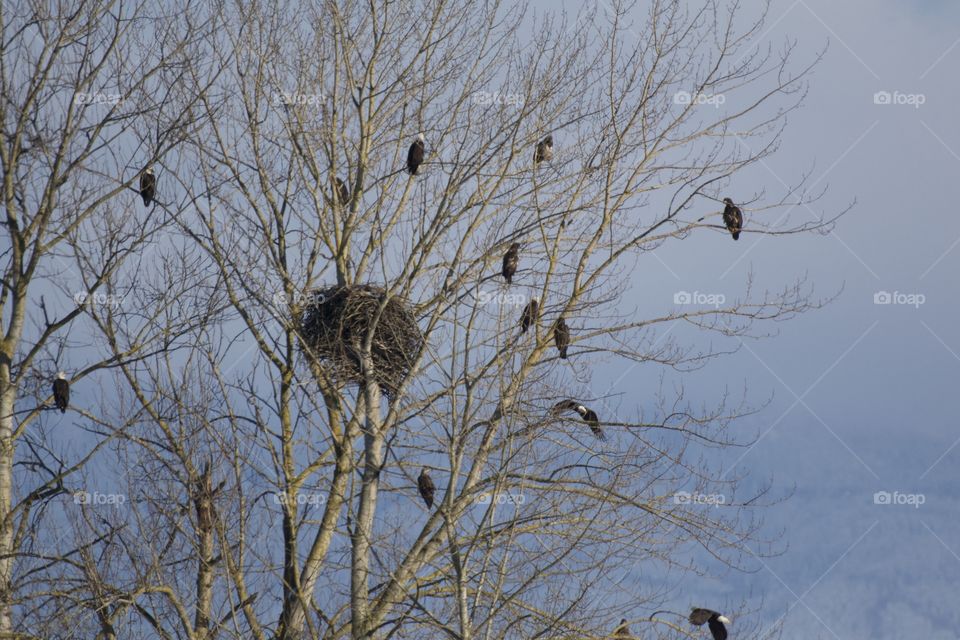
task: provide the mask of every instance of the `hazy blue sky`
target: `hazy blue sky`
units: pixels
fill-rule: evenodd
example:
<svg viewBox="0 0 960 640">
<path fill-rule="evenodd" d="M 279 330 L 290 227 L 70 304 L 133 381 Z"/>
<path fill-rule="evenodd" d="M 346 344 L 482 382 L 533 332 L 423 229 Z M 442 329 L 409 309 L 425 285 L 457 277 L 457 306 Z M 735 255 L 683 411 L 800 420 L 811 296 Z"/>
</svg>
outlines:
<svg viewBox="0 0 960 640">
<path fill-rule="evenodd" d="M 675 593 L 674 608 L 736 606 L 749 594 L 757 605 L 763 595 L 763 620 L 770 625 L 786 615 L 785 638 L 826 639 L 898 638 L 932 640 L 959 638 L 960 508 L 956 479 L 960 453 L 960 428 L 952 403 L 960 399 L 960 337 L 955 319 L 960 313 L 960 216 L 951 202 L 960 183 L 960 131 L 955 116 L 960 99 L 960 2 L 955 0 L 775 0 L 761 40 L 776 49 L 796 39 L 798 64 L 827 48 L 824 60 L 814 69 L 804 107 L 790 116 L 779 154 L 733 179 L 730 196 L 763 190 L 775 201 L 804 172 L 811 172 L 810 182 L 829 189 L 817 204 L 789 211 L 795 224 L 833 214 L 856 199 L 856 205 L 828 235 L 768 236 L 745 233 L 736 244 L 713 233 L 697 234 L 640 259 L 629 298 L 623 301 L 653 316 L 671 310 L 676 291 L 740 296 L 748 273 L 754 272 L 759 287 L 779 288 L 806 274 L 820 295 L 841 294 L 826 308 L 774 326 L 776 337 L 743 343 L 738 352 L 684 378 L 689 398 L 711 404 L 728 387 L 735 393 L 745 386 L 756 403 L 773 398 L 763 412 L 739 422 L 737 428 L 760 437 L 752 448 L 723 453 L 737 470 L 747 470 L 758 483 L 769 478 L 791 499 L 766 511 L 768 532 L 783 529 L 784 554 L 752 563 L 755 573 L 731 573 L 718 580 L 686 578 Z M 624 398 L 622 408 L 631 411 L 660 386 L 660 368 L 609 364 L 593 381 L 593 395 Z M 883 291 L 920 304 L 875 304 L 875 296 Z M 876 492 L 896 493 L 901 500 L 922 504 L 875 504 Z M 875 93 L 884 91 L 905 104 L 876 104 Z M 541 0 L 539 7 L 559 8 L 561 1 Z M 744 12 L 755 11 L 759 1 L 745 0 Z M 636 18 L 640 22 L 647 3 L 640 1 Z M 581 3 L 571 0 L 565 3 L 573 13 Z M 730 638 L 740 638 L 734 619 Z"/>
<path fill-rule="evenodd" d="M 693 397 L 715 399 L 728 383 L 733 390 L 746 385 L 757 402 L 774 393 L 772 404 L 759 415 L 742 422 L 739 428 L 762 434 L 757 445 L 731 458 L 759 479 L 772 477 L 777 487 L 796 490 L 790 501 L 767 511 L 769 529 L 785 528 L 786 553 L 755 564 L 757 573 L 729 575 L 710 583 L 689 579 L 675 598 L 677 609 L 709 599 L 719 606 L 738 603 L 746 592 L 765 595 L 764 616 L 770 623 L 787 613 L 786 638 L 960 638 L 960 615 L 956 607 L 960 569 L 960 501 L 956 492 L 960 433 L 954 405 L 960 395 L 960 336 L 957 331 L 960 218 L 953 203 L 960 178 L 960 130 L 956 123 L 960 53 L 960 3 L 943 1 L 861 0 L 782 0 L 774 3 L 763 39 L 776 48 L 796 38 L 800 60 L 828 44 L 827 56 L 814 72 L 804 109 L 791 115 L 779 154 L 732 181 L 731 194 L 765 188 L 774 199 L 805 170 L 812 170 L 812 182 L 830 187 L 825 197 L 809 210 L 799 207 L 790 213 L 795 222 L 840 210 L 853 199 L 858 203 L 830 235 L 778 238 L 745 234 L 737 244 L 701 237 L 658 250 L 656 259 L 643 259 L 632 302 L 645 308 L 668 308 L 679 290 L 738 295 L 751 268 L 762 284 L 774 288 L 806 273 L 824 296 L 843 288 L 838 300 L 826 308 L 776 326 L 776 338 L 746 342 L 738 353 L 687 379 Z M 594 380 L 596 387 L 620 379 L 614 390 L 634 398 L 658 384 L 656 370 L 639 367 L 624 378 L 622 368 Z M 919 305 L 874 303 L 875 293 L 922 294 Z M 898 499 L 921 504 L 874 504 L 875 492 L 922 495 Z M 897 97 L 905 104 L 875 104 L 875 92 L 923 97 Z"/>
</svg>

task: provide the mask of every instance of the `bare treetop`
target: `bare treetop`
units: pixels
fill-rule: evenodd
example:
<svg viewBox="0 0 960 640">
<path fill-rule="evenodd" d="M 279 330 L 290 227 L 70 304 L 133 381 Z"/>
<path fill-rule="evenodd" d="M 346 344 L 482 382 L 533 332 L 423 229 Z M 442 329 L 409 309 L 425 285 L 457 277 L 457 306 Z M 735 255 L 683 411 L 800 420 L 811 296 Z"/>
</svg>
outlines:
<svg viewBox="0 0 960 640">
<path fill-rule="evenodd" d="M 730 246 L 729 238 L 822 231 L 833 219 L 790 226 L 779 210 L 817 198 L 799 181 L 783 199 L 737 180 L 739 172 L 776 152 L 785 117 L 801 103 L 808 65 L 757 48 L 764 19 L 713 3 L 653 2 L 648 9 L 622 3 L 572 16 L 538 15 L 517 4 L 321 1 L 279 6 L 255 3 L 167 6 L 85 3 L 72 14 L 34 4 L 1 16 L 5 195 L 0 393 L 0 507 L 8 516 L 0 534 L 0 636 L 130 638 L 600 638 L 690 631 L 668 618 L 649 616 L 663 603 L 666 586 L 620 587 L 634 569 L 646 577 L 745 568 L 744 551 L 776 552 L 776 533 L 763 529 L 758 510 L 781 497 L 766 485 L 749 492 L 710 455 L 751 440 L 732 426 L 757 408 L 727 389 L 715 407 L 685 395 L 682 376 L 734 350 L 728 341 L 821 305 L 802 278 L 770 293 L 745 282 L 742 296 L 723 306 L 632 312 L 622 302 L 657 249 L 700 235 Z M 636 363 L 675 377 L 623 407 L 593 380 L 612 364 Z M 100 480 L 110 484 L 125 506 L 104 515 L 95 501 L 75 503 L 63 496 Z M 718 340 L 706 350 L 668 333 L 678 320 Z M 724 495 L 722 509 L 676 499 L 692 491 Z M 73 393 L 51 377 L 63 360 L 72 372 Z M 694 566 L 685 555 L 697 551 L 715 566 Z M 62 446 L 67 429 L 82 434 L 73 447 Z M 738 634 L 751 629 L 738 613 Z"/>
</svg>

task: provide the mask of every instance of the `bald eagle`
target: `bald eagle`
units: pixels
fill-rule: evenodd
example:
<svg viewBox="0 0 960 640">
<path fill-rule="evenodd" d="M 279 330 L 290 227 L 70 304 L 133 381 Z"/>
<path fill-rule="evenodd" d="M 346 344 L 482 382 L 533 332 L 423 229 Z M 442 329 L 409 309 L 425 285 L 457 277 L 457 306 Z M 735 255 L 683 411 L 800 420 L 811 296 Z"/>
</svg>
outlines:
<svg viewBox="0 0 960 640">
<path fill-rule="evenodd" d="M 212 530 L 214 522 L 214 515 L 212 501 L 214 491 L 213 491 L 210 472 L 210 460 L 204 462 L 203 470 L 199 478 L 195 480 L 195 485 L 193 495 L 197 517 L 199 531 L 204 532 L 208 532 Z"/>
<path fill-rule="evenodd" d="M 334 200 L 341 205 L 346 205 L 350 200 L 350 191 L 346 184 L 339 178 L 331 175 L 331 181 L 334 193 Z"/>
<path fill-rule="evenodd" d="M 735 241 L 738 240 L 743 226 L 743 218 L 742 211 L 733 202 L 730 198 L 724 198 L 723 201 L 726 205 L 723 214 L 723 219 L 726 226 Z"/>
<path fill-rule="evenodd" d="M 551 410 L 551 415 L 558 415 L 566 411 L 575 411 L 579 405 L 579 403 L 571 399 L 567 399 L 556 403 Z"/>
<path fill-rule="evenodd" d="M 558 402 L 551 410 L 552 415 L 558 415 L 566 411 L 575 411 L 588 425 L 595 436 L 603 442 L 607 439 L 599 425 L 599 420 L 597 414 L 592 410 L 580 403 L 570 399 Z"/>
<path fill-rule="evenodd" d="M 407 170 L 412 175 L 417 175 L 418 169 L 423 162 L 424 158 L 424 149 L 425 137 L 421 132 L 415 141 L 409 147 L 407 159 Z"/>
<path fill-rule="evenodd" d="M 560 354 L 560 359 L 566 359 L 568 347 L 570 343 L 570 330 L 563 317 L 560 317 L 557 321 L 554 330 L 554 339 L 556 347 Z"/>
<path fill-rule="evenodd" d="M 553 140 L 552 135 L 548 135 L 536 145 L 534 156 L 534 161 L 535 165 L 543 161 L 550 161 L 553 157 Z"/>
<path fill-rule="evenodd" d="M 70 389 L 67 381 L 65 372 L 59 371 L 53 383 L 53 394 L 56 407 L 64 414 L 69 404 Z"/>
<path fill-rule="evenodd" d="M 536 324 L 539 316 L 539 304 L 537 299 L 533 298 L 525 307 L 522 313 L 521 320 L 521 329 L 524 334 L 530 327 L 532 325 Z"/>
<path fill-rule="evenodd" d="M 507 283 L 508 284 L 512 284 L 512 278 L 518 268 L 520 244 L 515 242 L 510 247 L 503 257 L 502 264 L 502 274 Z"/>
<path fill-rule="evenodd" d="M 149 206 L 155 197 L 156 189 L 156 179 L 151 167 L 146 167 L 140 177 L 140 194 L 143 200 L 144 206 Z"/>
<path fill-rule="evenodd" d="M 691 612 L 689 619 L 690 623 L 699 626 L 707 623 L 714 640 L 727 640 L 728 635 L 724 623 L 729 624 L 730 620 L 715 611 L 702 608 L 694 608 Z"/>
<path fill-rule="evenodd" d="M 616 640 L 632 640 L 633 638 L 627 622 L 627 618 L 622 618 L 619 624 L 616 628 L 614 632 L 613 638 Z"/>
<path fill-rule="evenodd" d="M 428 474 L 427 468 L 423 467 L 418 478 L 418 489 L 421 496 L 429 509 L 432 507 L 436 488 L 434 482 Z"/>
</svg>

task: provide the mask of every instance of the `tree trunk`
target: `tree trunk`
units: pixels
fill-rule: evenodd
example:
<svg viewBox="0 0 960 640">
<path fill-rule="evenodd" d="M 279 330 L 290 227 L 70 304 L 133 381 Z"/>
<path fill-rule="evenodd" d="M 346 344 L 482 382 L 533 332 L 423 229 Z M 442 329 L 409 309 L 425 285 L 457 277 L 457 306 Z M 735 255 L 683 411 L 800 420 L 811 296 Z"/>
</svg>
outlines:
<svg viewBox="0 0 960 640">
<path fill-rule="evenodd" d="M 356 640 L 369 638 L 369 577 L 370 555 L 379 484 L 379 475 L 383 463 L 382 456 L 384 441 L 380 413 L 381 395 L 379 386 L 373 379 L 373 364 L 370 356 L 365 354 L 363 368 L 367 381 L 361 389 L 365 399 L 364 454 L 364 467 L 359 507 L 352 537 L 351 605 L 352 637 Z"/>
</svg>

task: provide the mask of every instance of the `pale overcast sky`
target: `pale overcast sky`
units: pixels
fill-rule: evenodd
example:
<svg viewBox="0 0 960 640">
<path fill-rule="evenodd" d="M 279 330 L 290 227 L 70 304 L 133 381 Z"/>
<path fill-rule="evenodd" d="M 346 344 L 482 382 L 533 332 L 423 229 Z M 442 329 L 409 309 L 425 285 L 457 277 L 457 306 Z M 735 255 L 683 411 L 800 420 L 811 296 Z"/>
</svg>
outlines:
<svg viewBox="0 0 960 640">
<path fill-rule="evenodd" d="M 752 483 L 772 480 L 778 494 L 792 496 L 765 511 L 765 531 L 775 536 L 782 529 L 783 553 L 770 559 L 746 559 L 753 573 L 728 572 L 717 578 L 686 577 L 674 587 L 672 608 L 681 612 L 693 605 L 729 610 L 744 601 L 760 609 L 759 626 L 774 625 L 785 615 L 784 638 L 941 640 L 960 637 L 960 616 L 956 604 L 960 571 L 960 499 L 957 495 L 960 429 L 953 404 L 960 396 L 960 336 L 955 319 L 960 315 L 960 215 L 952 204 L 960 177 L 960 130 L 955 116 L 960 99 L 960 2 L 952 0 L 774 0 L 761 41 L 776 50 L 795 40 L 798 65 L 827 50 L 809 78 L 809 91 L 802 108 L 790 115 L 778 154 L 732 179 L 730 196 L 763 192 L 774 202 L 804 173 L 827 193 L 814 205 L 789 211 L 794 224 L 831 215 L 857 202 L 828 235 L 806 234 L 782 237 L 746 233 L 735 243 L 704 232 L 641 257 L 630 294 L 622 301 L 652 315 L 673 309 L 674 294 L 684 291 L 736 298 L 752 271 L 760 288 L 779 289 L 806 275 L 820 296 L 840 295 L 825 308 L 767 328 L 777 335 L 743 343 L 737 352 L 682 378 L 689 398 L 710 405 L 728 388 L 734 393 L 746 387 L 751 401 L 770 404 L 736 427 L 759 438 L 753 447 L 720 452 L 733 473 L 749 472 Z M 661 383 L 661 368 L 612 364 L 592 377 L 595 396 L 610 396 L 624 412 L 640 409 Z M 553 10 L 565 3 L 539 0 L 534 6 Z M 648 3 L 639 0 L 635 19 L 641 23 Z M 745 0 L 743 10 L 749 15 L 761 2 Z M 730 626 L 731 640 L 740 639 L 736 618 Z M 569 0 L 565 4 L 575 14 L 581 2 Z"/>
<path fill-rule="evenodd" d="M 735 607 L 746 595 L 761 603 L 763 623 L 772 624 L 786 613 L 785 638 L 882 638 L 941 639 L 960 637 L 960 615 L 956 606 L 960 568 L 960 500 L 957 495 L 960 432 L 955 407 L 960 376 L 960 334 L 957 329 L 960 258 L 960 217 L 953 202 L 960 175 L 960 131 L 956 120 L 960 58 L 960 3 L 947 1 L 859 0 L 782 0 L 773 3 L 764 38 L 775 49 L 795 38 L 799 59 L 809 59 L 827 45 L 826 55 L 813 74 L 804 108 L 791 115 L 778 155 L 734 179 L 731 192 L 765 190 L 774 199 L 804 171 L 812 171 L 812 182 L 830 188 L 818 204 L 790 212 L 794 222 L 836 212 L 855 199 L 856 205 L 829 235 L 779 238 L 745 234 L 737 244 L 701 237 L 660 249 L 656 258 L 642 262 L 643 290 L 631 302 L 649 308 L 669 308 L 675 291 L 695 291 L 737 296 L 750 269 L 762 285 L 778 287 L 805 273 L 823 296 L 842 290 L 836 303 L 778 326 L 774 338 L 745 343 L 736 355 L 716 362 L 686 380 L 688 395 L 710 401 L 728 384 L 733 390 L 747 385 L 752 400 L 774 399 L 769 406 L 737 427 L 761 434 L 755 447 L 733 452 L 730 462 L 794 495 L 766 512 L 768 531 L 784 530 L 785 553 L 754 564 L 755 574 L 728 574 L 717 580 L 688 579 L 676 590 L 676 610 L 695 604 Z M 639 367 L 626 378 L 620 368 L 594 380 L 597 388 L 619 379 L 614 391 L 635 399 L 658 384 L 659 371 Z M 889 492 L 891 504 L 875 504 L 876 492 Z"/>
</svg>

